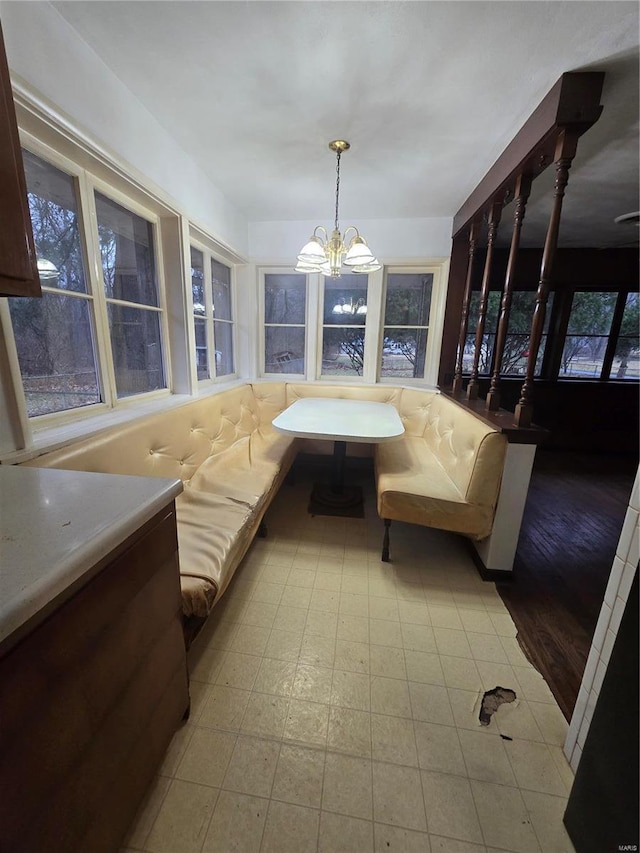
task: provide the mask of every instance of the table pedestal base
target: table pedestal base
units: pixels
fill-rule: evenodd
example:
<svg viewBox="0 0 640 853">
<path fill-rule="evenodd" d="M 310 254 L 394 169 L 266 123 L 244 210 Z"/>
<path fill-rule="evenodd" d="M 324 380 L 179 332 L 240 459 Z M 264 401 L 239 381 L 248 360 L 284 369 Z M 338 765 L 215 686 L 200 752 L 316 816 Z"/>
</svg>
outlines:
<svg viewBox="0 0 640 853">
<path fill-rule="evenodd" d="M 360 518 L 364 517 L 364 512 L 362 488 L 358 486 L 343 487 L 341 492 L 335 492 L 332 487 L 324 483 L 315 483 L 311 494 L 308 511 L 312 515 L 321 515 L 351 517 Z"/>
</svg>

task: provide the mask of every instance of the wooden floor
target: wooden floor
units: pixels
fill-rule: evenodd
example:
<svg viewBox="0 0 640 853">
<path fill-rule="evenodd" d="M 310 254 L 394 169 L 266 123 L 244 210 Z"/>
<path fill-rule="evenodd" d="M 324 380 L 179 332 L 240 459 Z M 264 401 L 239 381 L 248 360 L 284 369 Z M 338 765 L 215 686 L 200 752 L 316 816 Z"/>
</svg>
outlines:
<svg viewBox="0 0 640 853">
<path fill-rule="evenodd" d="M 617 545 L 637 467 L 637 460 L 627 457 L 594 455 L 538 450 L 524 516 L 512 582 L 498 585 L 498 589 L 518 628 L 520 644 L 532 663 L 547 680 L 566 718 L 570 719 L 576 700 Z"/>
</svg>

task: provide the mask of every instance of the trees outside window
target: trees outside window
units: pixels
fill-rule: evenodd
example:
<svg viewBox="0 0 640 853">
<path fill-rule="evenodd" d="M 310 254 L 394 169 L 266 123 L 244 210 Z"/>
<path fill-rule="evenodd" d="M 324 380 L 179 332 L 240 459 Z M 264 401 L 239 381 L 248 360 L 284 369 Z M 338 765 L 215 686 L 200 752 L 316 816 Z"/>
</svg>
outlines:
<svg viewBox="0 0 640 853">
<path fill-rule="evenodd" d="M 599 378 L 601 375 L 618 295 L 614 292 L 603 292 L 583 291 L 574 293 L 565 339 L 559 377 Z"/>
<path fill-rule="evenodd" d="M 389 273 L 387 277 L 385 303 L 383 339 L 379 373 L 382 377 L 413 378 L 421 378 L 424 374 L 433 280 L 433 274 L 397 273 Z"/>
<path fill-rule="evenodd" d="M 362 376 L 364 367 L 364 358 L 367 308 L 368 276 L 349 274 L 336 279 L 324 277 L 323 296 L 322 361 L 322 376 Z"/>
<path fill-rule="evenodd" d="M 640 298 L 637 292 L 627 294 L 620 329 L 615 348 L 610 378 L 618 380 L 635 379 L 640 380 Z"/>
<path fill-rule="evenodd" d="M 265 273 L 264 278 L 264 326 L 265 332 L 264 373 L 305 375 L 306 321 L 307 280 L 305 275 L 293 273 Z"/>
</svg>

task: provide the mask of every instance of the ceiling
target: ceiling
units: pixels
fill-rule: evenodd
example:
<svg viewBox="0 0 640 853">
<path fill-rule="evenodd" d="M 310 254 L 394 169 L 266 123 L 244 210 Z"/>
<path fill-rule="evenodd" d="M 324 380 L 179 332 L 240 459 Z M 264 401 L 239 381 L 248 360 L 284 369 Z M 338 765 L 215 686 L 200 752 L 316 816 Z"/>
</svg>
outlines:
<svg viewBox="0 0 640 853">
<path fill-rule="evenodd" d="M 605 70 L 602 119 L 582 138 L 569 183 L 561 236 L 561 245 L 617 245 L 637 238 L 637 228 L 613 225 L 613 217 L 638 209 L 638 4 L 634 2 L 430 2 L 259 2 L 86 2 L 76 0 L 52 4 L 250 221 L 315 220 L 328 224 L 332 219 L 335 185 L 335 160 L 326 143 L 335 138 L 347 138 L 353 147 L 342 159 L 340 204 L 341 220 L 452 217 L 563 71 Z M 523 238 L 524 245 L 541 244 L 548 213 L 549 169 L 531 198 Z"/>
</svg>

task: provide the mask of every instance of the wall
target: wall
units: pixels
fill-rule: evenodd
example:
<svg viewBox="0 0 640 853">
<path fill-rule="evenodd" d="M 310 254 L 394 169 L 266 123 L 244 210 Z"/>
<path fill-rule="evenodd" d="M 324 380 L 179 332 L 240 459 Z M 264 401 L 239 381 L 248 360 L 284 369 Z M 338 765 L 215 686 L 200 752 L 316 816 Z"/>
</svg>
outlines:
<svg viewBox="0 0 640 853">
<path fill-rule="evenodd" d="M 213 236 L 243 255 L 248 250 L 247 223 L 244 217 L 223 195 L 178 144 L 49 3 L 37 2 L 0 2 L 0 15 L 12 79 L 21 87 L 24 83 L 65 115 L 80 129 L 152 181 L 179 204 L 181 210 Z"/>
</svg>

